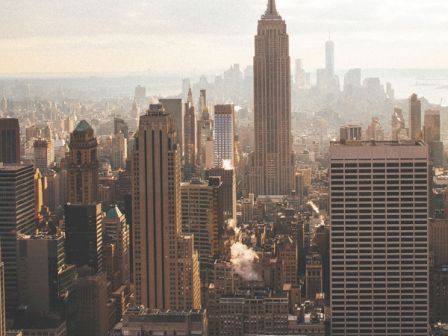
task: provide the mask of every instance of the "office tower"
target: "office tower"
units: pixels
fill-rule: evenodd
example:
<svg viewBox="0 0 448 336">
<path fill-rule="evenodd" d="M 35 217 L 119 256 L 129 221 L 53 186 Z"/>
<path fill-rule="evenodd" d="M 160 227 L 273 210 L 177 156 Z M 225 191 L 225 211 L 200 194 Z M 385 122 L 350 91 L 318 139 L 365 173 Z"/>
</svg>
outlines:
<svg viewBox="0 0 448 336">
<path fill-rule="evenodd" d="M 316 300 L 316 295 L 323 293 L 323 272 L 322 257 L 317 250 L 317 249 L 314 245 L 309 252 L 306 257 L 306 270 L 305 274 L 306 288 L 306 299 L 312 301 Z"/>
<path fill-rule="evenodd" d="M 4 282 L 5 280 L 4 275 L 5 277 L 4 270 L 4 263 L 2 262 L 1 251 L 1 245 L 0 248 L 0 336 L 6 336 L 6 315 L 5 294 L 5 284 Z"/>
<path fill-rule="evenodd" d="M 127 140 L 129 136 L 129 127 L 125 121 L 123 119 L 115 117 L 114 120 L 114 135 L 116 135 L 122 133 Z"/>
<path fill-rule="evenodd" d="M 392 140 L 394 141 L 405 140 L 407 137 L 407 131 L 405 127 L 405 122 L 402 109 L 398 108 L 395 108 L 392 117 L 392 122 L 391 126 L 392 130 Z"/>
<path fill-rule="evenodd" d="M 159 101 L 163 106 L 164 108 L 172 117 L 174 119 L 176 128 L 178 141 L 181 149 L 181 153 L 183 154 L 184 148 L 183 144 L 184 142 L 184 113 L 182 99 L 159 99 Z"/>
<path fill-rule="evenodd" d="M 1 211 L 0 222 L 0 237 L 1 253 L 4 263 L 6 302 L 6 312 L 8 316 L 11 316 L 17 307 L 17 250 L 16 248 L 17 234 L 21 233 L 26 234 L 32 234 L 34 231 L 34 220 L 35 216 L 34 207 L 34 168 L 30 165 L 0 165 L 0 196 L 0 207 Z"/>
<path fill-rule="evenodd" d="M 215 105 L 214 134 L 214 151 L 215 167 L 221 167 L 225 166 L 234 168 L 235 162 L 235 126 L 234 105 Z"/>
<path fill-rule="evenodd" d="M 333 41 L 329 40 L 325 43 L 325 47 L 326 53 L 325 52 L 326 60 L 326 68 L 325 68 L 327 73 L 328 79 L 332 79 L 335 75 L 335 45 Z"/>
<path fill-rule="evenodd" d="M 371 122 L 366 131 L 366 140 L 384 141 L 384 130 L 381 124 L 379 118 L 374 117 Z"/>
<path fill-rule="evenodd" d="M 224 221 L 230 220 L 236 220 L 236 180 L 235 169 L 223 168 L 216 168 L 210 169 L 205 172 L 207 181 L 208 180 L 213 177 L 220 177 L 222 184 L 222 204 L 224 215 Z"/>
<path fill-rule="evenodd" d="M 187 99 L 189 90 L 191 87 L 191 83 L 189 78 L 184 78 L 186 79 L 182 79 L 182 99 Z"/>
<path fill-rule="evenodd" d="M 75 303 L 77 313 L 75 322 L 76 328 L 76 333 L 73 335 L 93 336 L 106 335 L 111 326 L 109 313 L 110 305 L 108 305 L 108 286 L 105 273 L 103 273 L 92 275 L 89 272 L 83 273 L 81 269 L 81 273 L 77 281 L 75 289 L 77 294 L 76 296 Z"/>
<path fill-rule="evenodd" d="M 187 179 L 193 175 L 192 169 L 193 170 L 196 163 L 196 133 L 195 129 L 196 125 L 195 110 L 193 104 L 193 100 L 191 87 L 188 94 L 188 99 L 185 105 L 184 128 L 184 161 L 185 169 L 189 172 L 185 174 Z"/>
<path fill-rule="evenodd" d="M 65 230 L 66 238 L 65 247 L 67 264 L 72 264 L 79 267 L 88 266 L 94 272 L 101 272 L 103 265 L 103 256 L 102 252 L 103 246 L 103 215 L 100 202 L 87 205 L 81 204 L 72 204 L 68 203 L 65 207 Z"/>
<path fill-rule="evenodd" d="M 361 126 L 353 125 L 345 125 L 340 128 L 340 140 L 341 142 L 346 141 L 361 140 L 362 138 L 362 130 Z"/>
<path fill-rule="evenodd" d="M 192 292 L 198 290 L 200 295 L 200 289 L 193 287 L 197 279 L 189 283 L 182 294 L 181 287 L 187 277 L 187 267 L 182 268 L 186 271 L 181 273 L 179 263 L 189 259 L 193 264 L 195 255 L 181 255 L 179 251 L 179 245 L 193 244 L 193 240 L 181 235 L 181 193 L 180 189 L 181 177 L 180 148 L 178 144 L 174 120 L 164 109 L 162 105 L 150 105 L 149 109 L 145 115 L 141 116 L 132 161 L 132 207 L 133 267 L 134 281 L 136 288 L 136 303 L 141 304 L 151 309 L 188 309 L 194 307 L 182 307 L 181 301 L 193 296 Z"/>
<path fill-rule="evenodd" d="M 98 175 L 97 141 L 94 136 L 94 132 L 90 125 L 83 119 L 70 135 L 69 153 L 67 159 L 68 181 L 68 202 L 72 204 L 89 204 L 97 202 Z"/>
<path fill-rule="evenodd" d="M 410 139 L 413 140 L 420 140 L 422 139 L 421 110 L 421 102 L 416 94 L 414 94 L 410 97 L 409 102 L 409 119 Z"/>
<path fill-rule="evenodd" d="M 208 336 L 208 326 L 207 315 L 204 310 L 192 311 L 170 311 L 148 310 L 142 307 L 129 309 L 125 314 L 121 323 L 117 324 L 113 330 L 113 335 L 125 335 L 129 336 L 152 335 L 187 335 Z"/>
<path fill-rule="evenodd" d="M 54 160 L 54 151 L 53 144 L 51 140 L 42 139 L 38 139 L 33 142 L 34 152 L 34 156 L 35 168 L 38 168 L 42 174 L 46 177 L 49 166 L 53 164 Z"/>
<path fill-rule="evenodd" d="M 51 212 L 63 205 L 63 200 L 61 196 L 61 178 L 59 173 L 54 170 L 50 169 L 47 172 L 46 181 L 47 179 L 47 187 L 46 200 L 45 205 L 47 205 Z"/>
<path fill-rule="evenodd" d="M 28 307 L 28 311 L 32 316 L 37 317 L 42 315 L 47 316 L 51 313 L 58 313 L 60 314 L 64 312 L 64 305 L 72 292 L 76 276 L 76 270 L 74 265 L 65 265 L 64 238 L 63 234 L 50 235 L 42 234 L 40 235 L 19 235 L 17 242 L 18 264 L 18 285 L 19 305 Z"/>
<path fill-rule="evenodd" d="M 344 76 L 344 92 L 349 93 L 353 92 L 356 88 L 361 88 L 361 69 L 351 69 L 347 71 L 347 72 Z"/>
<path fill-rule="evenodd" d="M 214 154 L 213 131 L 213 122 L 210 118 L 210 115 L 207 103 L 207 99 L 206 90 L 200 90 L 200 103 L 199 108 L 200 118 L 197 123 L 197 162 L 200 167 L 204 169 L 213 168 L 214 162 Z"/>
<path fill-rule="evenodd" d="M 120 133 L 115 135 L 114 135 L 112 139 L 112 156 L 111 161 L 112 169 L 116 170 L 120 169 L 124 169 L 126 166 L 126 162 L 128 155 L 127 150 L 128 146 L 127 144 L 127 140 L 124 135 L 125 134 Z"/>
<path fill-rule="evenodd" d="M 270 0 L 266 11 L 258 23 L 258 33 L 255 39 L 254 74 L 254 113 L 255 135 L 255 148 L 250 169 L 249 180 L 249 192 L 257 195 L 287 195 L 291 194 L 293 176 L 294 172 L 294 164 L 291 139 L 291 90 L 289 46 L 289 39 L 286 29 L 286 23 L 277 12 L 274 0 Z"/>
<path fill-rule="evenodd" d="M 117 271 L 116 282 L 114 285 L 114 289 L 123 284 L 130 284 L 130 256 L 129 252 L 130 246 L 130 230 L 125 217 L 121 212 L 117 206 L 112 206 L 106 213 L 106 215 L 103 220 L 104 236 L 104 245 L 113 245 L 116 249 L 116 258 L 114 267 Z"/>
<path fill-rule="evenodd" d="M 219 209 L 219 186 L 216 187 L 206 182 L 201 182 L 197 178 L 188 183 L 182 183 L 181 188 L 182 220 L 182 233 L 187 234 L 194 235 L 194 245 L 199 254 L 201 280 L 202 286 L 207 286 L 210 280 L 214 260 L 218 257 L 219 251 L 218 241 L 219 219 L 218 213 Z"/>
<path fill-rule="evenodd" d="M 330 147 L 330 164 L 331 278 L 332 335 L 358 335 L 383 336 L 386 329 L 388 335 L 428 335 L 428 213 L 429 179 L 428 148 L 424 143 L 411 141 L 407 143 L 360 141 L 345 145 L 341 143 L 332 143 Z"/>
<path fill-rule="evenodd" d="M 301 59 L 297 59 L 296 61 L 295 68 L 295 81 L 296 89 L 300 89 L 306 87 L 307 82 L 306 79 L 306 75 L 305 71 L 303 67 L 303 62 Z"/>
<path fill-rule="evenodd" d="M 441 140 L 441 124 L 440 111 L 434 110 L 426 110 L 424 117 L 424 128 L 423 137 L 425 142 L 429 145 L 430 153 L 430 158 L 432 163 L 434 167 L 442 167 L 444 164 L 444 156 L 445 156 L 443 143 Z"/>
<path fill-rule="evenodd" d="M 10 118 L 0 118 L 0 162 L 8 164 L 20 164 L 20 130 L 19 123 L 18 119 Z"/>
</svg>

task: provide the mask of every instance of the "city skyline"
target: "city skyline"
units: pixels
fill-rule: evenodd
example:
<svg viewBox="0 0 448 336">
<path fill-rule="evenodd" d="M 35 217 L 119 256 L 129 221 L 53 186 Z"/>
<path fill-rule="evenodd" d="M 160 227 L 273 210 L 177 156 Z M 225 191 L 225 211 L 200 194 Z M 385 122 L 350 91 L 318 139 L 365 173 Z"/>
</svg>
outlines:
<svg viewBox="0 0 448 336">
<path fill-rule="evenodd" d="M 251 63 L 252 48 L 248 47 L 255 21 L 265 5 L 264 1 L 242 0 L 228 0 L 183 2 L 179 0 L 172 0 L 161 3 L 137 1 L 130 3 L 123 1 L 117 3 L 104 0 L 93 5 L 84 1 L 67 1 L 62 5 L 50 0 L 41 1 L 39 8 L 26 1 L 13 2 L 8 0 L 4 4 L 7 14 L 0 24 L 3 36 L 0 40 L 3 61 L 0 66 L 0 74 L 65 73 L 120 73 L 139 72 L 151 69 L 167 72 L 196 72 L 200 63 L 202 71 L 213 72 L 224 69 L 230 62 L 239 62 L 246 65 Z M 393 2 L 364 0 L 356 3 L 344 0 L 312 2 L 304 1 L 280 0 L 277 5 L 284 18 L 289 24 L 292 58 L 302 58 L 307 69 L 319 68 L 324 61 L 323 44 L 330 33 L 337 46 L 336 53 L 336 69 L 345 69 L 353 67 L 372 68 L 448 68 L 448 62 L 443 58 L 447 38 L 443 34 L 446 20 L 443 15 L 448 5 L 440 0 L 427 1 L 423 3 L 410 3 L 403 0 Z M 175 50 L 182 50 L 187 57 L 179 59 Z M 19 20 L 25 15 L 28 20 Z"/>
</svg>

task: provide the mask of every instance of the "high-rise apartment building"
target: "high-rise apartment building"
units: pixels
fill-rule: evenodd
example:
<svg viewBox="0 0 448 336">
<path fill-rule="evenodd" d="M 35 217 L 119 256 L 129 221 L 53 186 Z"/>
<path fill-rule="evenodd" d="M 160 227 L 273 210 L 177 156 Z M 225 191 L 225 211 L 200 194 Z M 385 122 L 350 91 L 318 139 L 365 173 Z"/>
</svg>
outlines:
<svg viewBox="0 0 448 336">
<path fill-rule="evenodd" d="M 38 139 L 33 142 L 35 168 L 38 168 L 42 174 L 42 175 L 46 175 L 49 167 L 54 161 L 54 153 L 53 144 L 51 140 L 42 139 Z"/>
<path fill-rule="evenodd" d="M 421 101 L 415 93 L 409 98 L 409 118 L 410 140 L 422 140 L 422 127 L 421 118 L 422 120 Z"/>
<path fill-rule="evenodd" d="M 26 234 L 32 234 L 34 230 L 34 220 L 35 216 L 34 199 L 34 169 L 32 165 L 0 165 L 0 200 L 0 207 L 1 211 L 0 222 L 0 242 L 2 259 L 4 263 L 6 302 L 6 311 L 8 316 L 11 316 L 17 307 L 18 300 L 17 277 L 17 234 L 21 233 Z"/>
<path fill-rule="evenodd" d="M 0 118 L 0 162 L 11 164 L 20 164 L 20 130 L 19 123 L 18 119 L 12 118 Z"/>
<path fill-rule="evenodd" d="M 257 195 L 291 195 L 294 170 L 294 164 L 292 147 L 291 124 L 291 90 L 289 44 L 286 23 L 278 13 L 275 4 L 275 0 L 269 0 L 267 10 L 258 23 L 258 32 L 255 39 L 254 74 L 254 114 L 255 136 L 255 150 L 252 157 L 249 175 L 249 192 Z"/>
<path fill-rule="evenodd" d="M 83 119 L 71 134 L 70 137 L 69 151 L 67 159 L 68 181 L 68 202 L 72 204 L 89 204 L 97 202 L 98 175 L 97 144 L 97 140 L 94 136 L 94 132 L 91 126 Z"/>
<path fill-rule="evenodd" d="M 184 309 L 197 308 L 197 301 L 193 307 L 182 307 L 185 299 L 195 297 L 198 293 L 200 298 L 200 288 L 195 287 L 199 277 L 187 275 L 188 269 L 185 264 L 188 259 L 192 265 L 197 255 L 180 254 L 179 247 L 184 247 L 182 254 L 187 250 L 186 245 L 193 244 L 193 239 L 188 239 L 181 234 L 181 167 L 180 148 L 177 141 L 175 124 L 173 118 L 164 109 L 162 105 L 150 105 L 149 109 L 145 115 L 141 116 L 132 161 L 132 201 L 133 267 L 134 281 L 136 288 L 136 302 L 152 309 Z M 184 286 L 186 279 L 193 279 L 188 286 Z M 180 270 L 180 262 L 184 271 Z"/>
<path fill-rule="evenodd" d="M 214 151 L 215 167 L 221 167 L 225 166 L 234 167 L 235 163 L 235 126 L 234 105 L 215 105 L 214 134 Z"/>
<path fill-rule="evenodd" d="M 87 266 L 94 272 L 101 272 L 103 268 L 103 215 L 100 202 L 87 205 L 81 204 L 72 204 L 68 203 L 65 207 L 65 228 L 66 240 L 65 244 L 66 258 L 66 262 L 80 267 Z"/>
<path fill-rule="evenodd" d="M 423 143 L 419 142 L 400 143 L 396 142 L 355 141 L 345 143 L 332 143 L 330 149 L 330 161 L 331 283 L 332 335 L 356 336 L 367 335 L 374 336 L 393 335 L 428 336 L 428 267 L 429 263 L 428 238 L 428 214 L 429 180 L 428 147 Z"/>
</svg>

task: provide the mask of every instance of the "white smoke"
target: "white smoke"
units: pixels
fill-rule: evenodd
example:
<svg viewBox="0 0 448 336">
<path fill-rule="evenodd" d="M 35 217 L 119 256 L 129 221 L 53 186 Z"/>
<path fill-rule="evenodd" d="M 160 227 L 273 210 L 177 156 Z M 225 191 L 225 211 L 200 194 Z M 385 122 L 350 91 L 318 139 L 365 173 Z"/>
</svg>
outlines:
<svg viewBox="0 0 448 336">
<path fill-rule="evenodd" d="M 227 159 L 222 161 L 222 167 L 226 170 L 233 170 L 234 168 L 234 167 L 231 160 L 229 159 Z"/>
<path fill-rule="evenodd" d="M 320 212 L 319 208 L 315 205 L 313 201 L 309 201 L 307 204 L 308 206 L 309 204 L 316 213 L 318 216 L 320 213 Z"/>
<path fill-rule="evenodd" d="M 259 259 L 257 255 L 254 250 L 239 242 L 236 242 L 231 247 L 231 263 L 234 270 L 237 274 L 241 276 L 244 280 L 249 281 L 260 281 L 261 277 L 254 268 L 254 263 Z"/>
<path fill-rule="evenodd" d="M 233 229 L 233 231 L 236 227 L 236 221 L 233 219 L 228 219 L 227 224 L 227 229 L 229 230 Z"/>
</svg>

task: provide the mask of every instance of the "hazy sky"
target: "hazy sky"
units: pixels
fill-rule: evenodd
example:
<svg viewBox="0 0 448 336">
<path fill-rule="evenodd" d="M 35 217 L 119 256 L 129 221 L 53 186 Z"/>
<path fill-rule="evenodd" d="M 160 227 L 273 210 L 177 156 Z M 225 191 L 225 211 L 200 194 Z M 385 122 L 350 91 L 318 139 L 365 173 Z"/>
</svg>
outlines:
<svg viewBox="0 0 448 336">
<path fill-rule="evenodd" d="M 266 8 L 266 0 L 1 0 L 0 41 L 0 73 L 54 73 L 129 72 L 149 69 L 183 74 L 198 73 L 211 73 L 224 70 L 232 63 L 251 64 L 253 54 L 253 36 L 256 31 L 257 21 Z M 322 67 L 324 62 L 324 43 L 330 33 L 336 44 L 336 68 L 345 69 L 353 67 L 374 68 L 448 68 L 448 0 L 277 0 L 278 10 L 288 24 L 292 58 L 302 58 L 307 69 Z"/>
</svg>

